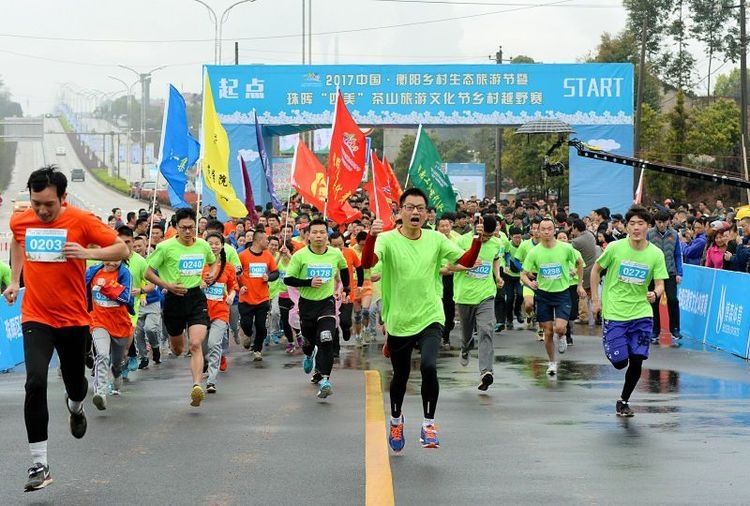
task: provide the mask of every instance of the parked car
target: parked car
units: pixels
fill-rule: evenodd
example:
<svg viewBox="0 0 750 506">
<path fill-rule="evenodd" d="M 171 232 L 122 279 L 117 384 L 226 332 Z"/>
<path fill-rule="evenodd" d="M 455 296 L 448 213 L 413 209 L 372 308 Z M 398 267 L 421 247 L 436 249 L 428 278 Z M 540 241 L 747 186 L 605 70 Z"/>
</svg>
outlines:
<svg viewBox="0 0 750 506">
<path fill-rule="evenodd" d="M 30 195 L 27 189 L 19 192 L 16 197 L 13 201 L 13 213 L 17 213 L 22 212 L 31 207 L 30 199 Z"/>
<path fill-rule="evenodd" d="M 79 168 L 77 169 L 72 169 L 71 172 L 71 182 L 79 181 L 84 182 L 85 182 L 85 172 L 83 169 Z"/>
<path fill-rule="evenodd" d="M 58 146 L 56 149 L 56 156 L 64 156 L 66 155 L 66 151 L 65 147 L 61 146 Z"/>
</svg>

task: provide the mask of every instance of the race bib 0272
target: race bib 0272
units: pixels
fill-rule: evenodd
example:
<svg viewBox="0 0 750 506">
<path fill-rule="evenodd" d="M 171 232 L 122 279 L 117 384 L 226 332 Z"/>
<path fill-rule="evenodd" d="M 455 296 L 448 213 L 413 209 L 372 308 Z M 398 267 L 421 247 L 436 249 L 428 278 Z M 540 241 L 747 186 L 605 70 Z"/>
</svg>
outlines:
<svg viewBox="0 0 750 506">
<path fill-rule="evenodd" d="M 66 258 L 63 254 L 63 249 L 67 239 L 67 229 L 42 229 L 30 228 L 26 230 L 25 243 L 25 252 L 27 260 L 33 262 L 65 262 Z"/>
<path fill-rule="evenodd" d="M 315 277 L 321 278 L 324 282 L 328 282 L 333 276 L 333 267 L 329 264 L 308 264 L 307 269 L 307 278 L 311 279 Z"/>
<path fill-rule="evenodd" d="M 190 254 L 186 255 L 180 255 L 178 267 L 180 275 L 185 276 L 195 276 L 201 274 L 204 266 L 205 259 L 202 254 Z"/>
<path fill-rule="evenodd" d="M 618 274 L 618 279 L 623 282 L 632 284 L 641 285 L 645 284 L 649 271 L 649 266 L 647 265 L 631 261 L 621 261 Z"/>
</svg>

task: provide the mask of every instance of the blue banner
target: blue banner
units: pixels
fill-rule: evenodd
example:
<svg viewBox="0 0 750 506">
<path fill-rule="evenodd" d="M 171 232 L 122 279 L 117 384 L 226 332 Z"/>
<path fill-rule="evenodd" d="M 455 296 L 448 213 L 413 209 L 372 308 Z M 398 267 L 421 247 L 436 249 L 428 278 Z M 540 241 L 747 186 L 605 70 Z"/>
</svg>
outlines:
<svg viewBox="0 0 750 506">
<path fill-rule="evenodd" d="M 21 314 L 20 310 L 25 290 L 22 288 L 16 301 L 13 305 L 8 305 L 4 298 L 0 301 L 0 320 L 2 323 L 0 327 L 0 371 L 4 371 L 12 368 L 19 364 L 24 362 L 23 335 L 21 325 Z"/>
<path fill-rule="evenodd" d="M 519 125 L 537 117 L 557 118 L 573 125 L 616 124 L 633 125 L 633 66 L 629 64 L 558 64 L 480 65 L 445 64 L 441 65 L 253 65 L 207 66 L 216 107 L 222 123 L 253 124 L 253 110 L 257 111 L 259 122 L 264 125 L 331 125 L 337 88 L 341 89 L 346 103 L 355 121 L 363 125 L 460 125 Z"/>
<path fill-rule="evenodd" d="M 688 265 L 684 265 L 684 276 L 678 290 L 680 305 L 681 332 L 706 344 L 745 358 L 750 358 L 750 299 L 745 288 L 750 280 L 749 274 Z"/>
</svg>

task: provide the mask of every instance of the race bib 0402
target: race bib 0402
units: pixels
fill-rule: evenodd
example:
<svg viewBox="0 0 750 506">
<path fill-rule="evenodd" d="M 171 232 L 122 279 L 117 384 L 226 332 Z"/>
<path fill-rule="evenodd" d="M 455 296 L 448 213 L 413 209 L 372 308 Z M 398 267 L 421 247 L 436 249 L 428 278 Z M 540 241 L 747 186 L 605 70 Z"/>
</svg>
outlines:
<svg viewBox="0 0 750 506">
<path fill-rule="evenodd" d="M 65 262 L 66 258 L 63 254 L 63 249 L 67 239 L 67 229 L 40 229 L 30 228 L 26 230 L 25 243 L 25 248 L 26 260 L 34 262 Z"/>
<path fill-rule="evenodd" d="M 311 279 L 315 277 L 321 278 L 324 282 L 328 282 L 333 276 L 333 270 L 332 265 L 328 264 L 309 264 L 307 267 L 307 278 Z"/>
<path fill-rule="evenodd" d="M 551 280 L 562 279 L 562 266 L 557 263 L 540 264 L 540 268 L 539 272 L 541 277 L 545 279 Z"/>
<path fill-rule="evenodd" d="M 186 255 L 180 255 L 178 267 L 180 275 L 185 276 L 195 276 L 201 274 L 204 266 L 205 259 L 202 254 L 190 254 Z"/>
<path fill-rule="evenodd" d="M 216 282 L 212 285 L 206 287 L 204 290 L 207 300 L 218 301 L 224 300 L 225 296 L 225 284 Z"/>
<path fill-rule="evenodd" d="M 645 284 L 649 271 L 649 266 L 647 265 L 631 261 L 621 261 L 618 274 L 618 279 L 623 282 L 632 284 L 641 285 Z"/>
<path fill-rule="evenodd" d="M 472 278 L 481 279 L 485 279 L 489 277 L 491 270 L 491 266 L 490 262 L 483 261 L 481 265 L 466 271 L 467 276 Z"/>
<path fill-rule="evenodd" d="M 263 275 L 267 273 L 267 265 L 264 263 L 251 263 L 248 265 L 249 275 L 250 278 L 259 278 L 263 276 Z"/>
</svg>

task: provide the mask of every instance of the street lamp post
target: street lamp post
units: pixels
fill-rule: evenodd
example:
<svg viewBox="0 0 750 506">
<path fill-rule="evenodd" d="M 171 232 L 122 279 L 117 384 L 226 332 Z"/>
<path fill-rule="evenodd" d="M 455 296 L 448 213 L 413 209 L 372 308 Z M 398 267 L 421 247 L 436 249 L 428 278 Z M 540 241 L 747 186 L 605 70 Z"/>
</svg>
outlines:
<svg viewBox="0 0 750 506">
<path fill-rule="evenodd" d="M 212 20 L 214 23 L 214 64 L 219 65 L 221 64 L 222 54 L 222 31 L 223 25 L 228 18 L 229 12 L 235 7 L 241 4 L 254 2 L 257 0 L 241 0 L 232 4 L 225 9 L 219 17 L 216 12 L 212 7 L 202 0 L 192 0 L 204 6 L 208 10 Z"/>
<path fill-rule="evenodd" d="M 134 81 L 130 86 L 124 81 L 114 76 L 107 76 L 121 83 L 127 91 L 128 128 L 126 134 L 126 168 L 128 181 L 131 181 L 131 137 L 132 115 L 132 100 L 133 94 L 132 90 L 135 85 L 139 83 L 139 80 Z M 118 154 L 118 178 L 119 176 L 119 152 Z M 118 145 L 119 143 L 119 135 L 118 137 Z"/>
</svg>

